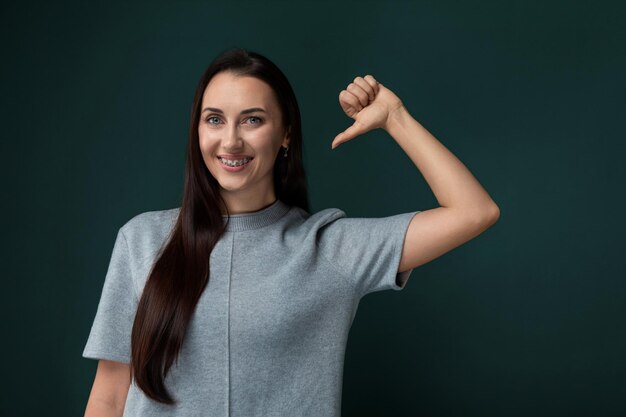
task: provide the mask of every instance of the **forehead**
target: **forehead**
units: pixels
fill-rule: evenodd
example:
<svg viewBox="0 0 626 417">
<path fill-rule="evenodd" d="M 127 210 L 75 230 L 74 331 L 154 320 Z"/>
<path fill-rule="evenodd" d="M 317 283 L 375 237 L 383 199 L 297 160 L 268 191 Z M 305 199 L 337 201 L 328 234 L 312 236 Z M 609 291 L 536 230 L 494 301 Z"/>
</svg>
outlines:
<svg viewBox="0 0 626 417">
<path fill-rule="evenodd" d="M 274 109 L 278 106 L 273 91 L 269 85 L 263 81 L 254 77 L 237 75 L 230 72 L 222 72 L 215 75 L 211 80 L 205 89 L 202 102 L 203 106 L 213 106 L 222 108 L 227 112 L 229 107 L 236 109 L 242 107 L 253 107 L 257 106 Z"/>
</svg>

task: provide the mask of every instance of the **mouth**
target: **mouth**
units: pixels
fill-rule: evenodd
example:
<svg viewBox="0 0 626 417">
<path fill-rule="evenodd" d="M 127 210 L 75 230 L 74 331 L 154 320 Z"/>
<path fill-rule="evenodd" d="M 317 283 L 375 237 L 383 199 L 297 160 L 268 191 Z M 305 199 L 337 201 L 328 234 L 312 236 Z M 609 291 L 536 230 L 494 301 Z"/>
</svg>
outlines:
<svg viewBox="0 0 626 417">
<path fill-rule="evenodd" d="M 239 167 L 247 164 L 252 160 L 255 158 L 251 157 L 246 157 L 239 159 L 227 159 L 219 156 L 217 157 L 221 164 L 228 167 Z"/>
</svg>

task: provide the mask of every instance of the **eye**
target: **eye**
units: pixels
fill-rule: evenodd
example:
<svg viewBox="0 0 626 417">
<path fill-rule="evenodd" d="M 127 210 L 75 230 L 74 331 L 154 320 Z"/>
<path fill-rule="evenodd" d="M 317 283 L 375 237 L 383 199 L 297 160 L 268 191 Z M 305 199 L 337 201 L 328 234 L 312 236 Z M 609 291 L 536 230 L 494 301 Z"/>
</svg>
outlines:
<svg viewBox="0 0 626 417">
<path fill-rule="evenodd" d="M 247 119 L 250 121 L 257 121 L 252 123 L 250 124 L 258 124 L 262 123 L 263 120 L 261 118 L 254 116 L 252 116 Z"/>
<path fill-rule="evenodd" d="M 216 124 L 218 123 L 213 123 L 210 121 L 214 119 L 219 121 L 219 118 L 215 116 L 211 116 L 206 119 L 207 123 L 212 124 Z"/>
</svg>

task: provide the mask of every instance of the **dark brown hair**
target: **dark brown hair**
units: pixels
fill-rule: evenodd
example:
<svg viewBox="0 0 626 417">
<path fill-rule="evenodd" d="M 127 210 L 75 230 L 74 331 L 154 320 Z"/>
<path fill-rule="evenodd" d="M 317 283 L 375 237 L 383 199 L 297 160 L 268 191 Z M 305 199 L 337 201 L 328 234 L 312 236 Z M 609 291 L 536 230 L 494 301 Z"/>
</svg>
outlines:
<svg viewBox="0 0 626 417">
<path fill-rule="evenodd" d="M 176 403 L 166 388 L 164 381 L 170 368 L 180 352 L 188 325 L 196 308 L 197 303 L 209 280 L 209 255 L 225 231 L 226 225 L 221 213 L 229 213 L 219 191 L 219 185 L 205 165 L 199 145 L 198 129 L 203 94 L 212 77 L 223 71 L 230 71 L 236 74 L 255 77 L 267 83 L 274 91 L 281 110 L 284 127 L 291 130 L 288 157 L 284 159 L 280 149 L 274 165 L 274 189 L 276 197 L 288 205 L 297 206 L 309 212 L 306 182 L 302 159 L 302 143 L 301 120 L 298 104 L 290 83 L 278 67 L 262 55 L 240 48 L 224 51 L 213 60 L 203 74 L 196 88 L 191 113 L 186 158 L 183 197 L 178 217 L 165 245 L 160 250 L 141 295 L 132 329 L 131 346 L 131 379 L 135 378 L 137 386 L 151 399 L 166 404 Z"/>
</svg>

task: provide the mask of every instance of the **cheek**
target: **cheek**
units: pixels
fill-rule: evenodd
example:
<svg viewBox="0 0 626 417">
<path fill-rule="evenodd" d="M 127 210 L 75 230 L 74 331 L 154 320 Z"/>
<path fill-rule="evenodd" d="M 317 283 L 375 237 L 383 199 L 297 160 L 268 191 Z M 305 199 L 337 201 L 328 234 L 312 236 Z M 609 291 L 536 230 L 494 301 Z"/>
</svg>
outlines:
<svg viewBox="0 0 626 417">
<path fill-rule="evenodd" d="M 275 132 L 270 129 L 264 130 L 259 129 L 259 130 L 255 132 L 251 132 L 248 137 L 248 141 L 254 146 L 258 153 L 262 153 L 265 155 L 273 155 L 278 145 L 279 147 L 280 140 Z"/>
<path fill-rule="evenodd" d="M 203 131 L 201 128 L 198 132 L 199 142 L 199 146 L 202 153 L 204 155 L 210 152 L 214 148 L 217 141 L 210 132 Z"/>
</svg>

